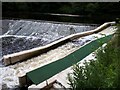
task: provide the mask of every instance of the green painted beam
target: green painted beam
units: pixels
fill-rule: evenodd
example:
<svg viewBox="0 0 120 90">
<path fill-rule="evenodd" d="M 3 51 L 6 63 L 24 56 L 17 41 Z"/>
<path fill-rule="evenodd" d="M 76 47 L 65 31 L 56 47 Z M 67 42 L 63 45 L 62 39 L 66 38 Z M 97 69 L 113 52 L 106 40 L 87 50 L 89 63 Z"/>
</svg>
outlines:
<svg viewBox="0 0 120 90">
<path fill-rule="evenodd" d="M 79 49 L 71 54 L 67 56 L 66 57 L 51 63 L 39 68 L 27 73 L 27 77 L 35 84 L 38 84 L 48 79 L 58 73 L 71 66 L 74 64 L 75 64 L 87 56 L 94 51 L 100 47 L 103 43 L 105 43 L 113 36 L 111 35 L 95 40 L 84 46 Z M 100 43 L 102 42 L 102 44 Z"/>
</svg>

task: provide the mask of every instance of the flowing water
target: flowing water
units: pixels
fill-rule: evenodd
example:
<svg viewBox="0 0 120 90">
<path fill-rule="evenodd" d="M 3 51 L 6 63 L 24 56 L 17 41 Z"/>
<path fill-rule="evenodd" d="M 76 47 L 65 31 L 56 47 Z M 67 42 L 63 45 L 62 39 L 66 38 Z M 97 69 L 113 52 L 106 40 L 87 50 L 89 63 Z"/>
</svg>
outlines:
<svg viewBox="0 0 120 90">
<path fill-rule="evenodd" d="M 23 74 L 33 70 L 40 67 L 52 62 L 53 62 L 68 55 L 78 49 L 82 46 L 86 44 L 85 43 L 89 42 L 95 39 L 97 39 L 95 38 L 99 36 L 98 35 L 94 35 L 96 34 L 88 36 L 72 41 L 72 42 L 65 43 L 67 44 L 62 45 L 55 49 L 51 50 L 46 53 L 40 55 L 36 57 L 30 59 L 23 62 L 17 63 L 16 64 L 5 67 L 0 67 L 0 78 L 1 82 L 0 86 L 3 88 L 10 88 L 14 89 L 15 88 L 19 88 L 19 84 L 18 77 L 19 75 L 23 75 Z"/>
<path fill-rule="evenodd" d="M 38 21 L 24 20 L 3 20 L 3 29 L 2 34 L 0 37 L 0 38 L 2 41 L 2 53 L 1 58 L 4 54 L 5 55 L 21 51 L 26 50 L 40 46 L 46 45 L 47 44 L 64 37 L 74 33 L 84 32 L 90 30 L 92 30 L 98 26 L 96 25 L 92 25 L 86 24 L 88 25 L 78 24 L 61 23 L 55 22 Z M 91 35 L 77 40 L 73 40 L 73 41 L 59 47 L 48 52 L 23 62 L 18 63 L 14 65 L 12 65 L 5 67 L 0 67 L 0 88 L 13 88 L 17 87 L 17 89 L 19 84 L 18 80 L 18 76 L 17 75 L 28 72 L 43 65 L 57 60 L 73 52 L 79 48 L 87 42 L 91 41 L 91 40 L 95 39 L 95 35 Z M 1 61 L 0 63 L 2 63 Z"/>
<path fill-rule="evenodd" d="M 5 55 L 21 51 L 31 49 L 36 47 L 45 45 L 61 38 L 72 34 L 86 31 L 94 29 L 97 26 L 95 25 L 90 25 L 76 24 L 62 23 L 42 21 L 36 21 L 20 20 L 3 20 L 3 32 L 1 37 L 0 35 L 0 39 L 2 39 L 2 56 Z"/>
</svg>

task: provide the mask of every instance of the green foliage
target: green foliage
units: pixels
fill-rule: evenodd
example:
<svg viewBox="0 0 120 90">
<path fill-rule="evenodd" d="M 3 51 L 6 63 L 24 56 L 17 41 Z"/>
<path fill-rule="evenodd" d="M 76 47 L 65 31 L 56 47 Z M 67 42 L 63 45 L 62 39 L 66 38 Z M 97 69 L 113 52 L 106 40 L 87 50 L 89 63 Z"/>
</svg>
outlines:
<svg viewBox="0 0 120 90">
<path fill-rule="evenodd" d="M 2 3 L 3 8 L 3 12 L 19 12 L 23 11 L 30 12 L 30 14 L 32 10 L 32 12 L 47 13 L 65 13 L 78 14 L 82 15 L 82 14 L 86 15 L 91 14 L 95 14 L 95 15 L 99 13 L 101 13 L 101 15 L 106 13 L 111 14 L 119 14 L 120 10 L 120 6 L 119 3 L 101 3 L 95 2 L 97 3 L 89 2 L 84 3 L 80 2 L 54 2 L 55 3 L 51 2 L 11 2 L 7 3 L 9 2 L 6 2 Z"/>
<path fill-rule="evenodd" d="M 5 18 L 23 18 L 38 19 L 51 20 L 53 21 L 57 19 L 57 21 L 62 20 L 60 21 L 65 21 L 64 19 L 60 19 L 64 16 L 52 16 L 52 18 L 51 19 L 51 15 L 43 14 L 46 13 L 52 13 L 69 14 L 76 14 L 81 16 L 79 17 L 64 17 L 70 19 L 66 21 L 66 22 L 70 21 L 75 22 L 87 21 L 88 24 L 90 22 L 95 23 L 102 23 L 115 20 L 115 18 L 120 18 L 119 11 L 120 13 L 120 6 L 118 2 L 116 3 L 112 3 L 106 2 L 108 3 L 101 2 L 103 3 L 97 2 L 65 2 L 3 2 L 2 5 L 2 17 Z"/>
<path fill-rule="evenodd" d="M 120 48 L 118 43 L 115 44 L 118 44 L 117 47 L 114 47 L 113 43 L 108 43 L 108 44 L 105 48 L 101 47 L 98 51 L 97 49 L 96 55 L 96 59 L 95 57 L 96 60 L 92 60 L 91 62 L 85 62 L 84 66 L 81 66 L 78 64 L 73 67 L 73 73 L 69 74 L 68 77 L 69 83 L 72 89 L 74 90 L 78 90 L 86 88 L 99 88 L 97 89 L 106 88 L 120 88 Z M 117 43 L 120 39 L 119 35 L 120 35 L 120 33 L 118 33 L 117 34 L 116 38 L 114 38 Z M 118 26 L 118 28 L 117 32 L 119 32 L 120 32 L 120 28 Z"/>
</svg>

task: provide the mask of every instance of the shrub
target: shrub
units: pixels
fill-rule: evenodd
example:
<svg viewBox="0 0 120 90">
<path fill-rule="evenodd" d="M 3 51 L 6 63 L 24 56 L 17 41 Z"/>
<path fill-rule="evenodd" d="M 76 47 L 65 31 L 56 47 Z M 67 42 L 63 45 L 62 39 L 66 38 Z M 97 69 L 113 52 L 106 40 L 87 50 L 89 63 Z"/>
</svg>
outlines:
<svg viewBox="0 0 120 90">
<path fill-rule="evenodd" d="M 119 42 L 120 38 L 120 31 L 119 24 L 117 27 L 118 29 L 115 35 L 114 41 L 116 45 L 116 47 L 115 48 L 113 42 L 107 44 L 107 46 L 105 48 L 101 47 L 100 48 L 98 51 L 97 49 L 96 56 L 95 60 L 91 60 L 90 62 L 86 62 L 85 61 L 84 66 L 79 66 L 81 65 L 77 64 L 74 66 L 73 67 L 73 73 L 69 74 L 68 77 L 69 83 L 72 89 L 74 90 L 78 90 L 88 88 L 99 88 L 97 89 L 104 88 L 120 88 L 120 40 Z"/>
</svg>

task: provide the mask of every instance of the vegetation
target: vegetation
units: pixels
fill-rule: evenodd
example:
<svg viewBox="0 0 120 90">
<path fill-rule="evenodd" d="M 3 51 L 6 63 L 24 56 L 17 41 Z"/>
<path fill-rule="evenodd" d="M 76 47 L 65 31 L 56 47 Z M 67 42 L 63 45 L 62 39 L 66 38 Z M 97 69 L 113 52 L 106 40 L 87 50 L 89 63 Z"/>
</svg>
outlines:
<svg viewBox="0 0 120 90">
<path fill-rule="evenodd" d="M 35 3 L 27 2 L 4 2 L 3 4 L 2 2 L 3 16 L 4 17 L 11 17 L 15 18 L 13 17 L 26 18 L 36 18 L 46 16 L 44 15 L 41 16 L 40 14 L 47 13 L 56 13 L 71 14 L 75 14 L 80 15 L 83 19 L 83 16 L 87 17 L 91 17 L 89 18 L 93 20 L 96 19 L 99 21 L 104 20 L 102 23 L 104 23 L 106 21 L 110 21 L 114 20 L 118 17 L 120 17 L 119 13 L 120 11 L 120 2 L 115 2 L 117 3 L 113 2 L 112 3 L 108 2 L 104 3 L 96 2 L 83 2 L 85 3 L 79 2 L 80 3 L 76 2 L 33 2 Z M 48 17 L 47 15 L 45 18 L 46 20 Z M 49 17 L 51 18 L 54 20 L 54 18 L 53 17 Z M 88 18 L 87 19 L 88 21 Z"/>
<path fill-rule="evenodd" d="M 97 51 L 95 60 L 93 60 L 90 62 L 85 62 L 84 66 L 80 66 L 79 64 L 75 65 L 73 69 L 73 73 L 68 75 L 69 83 L 72 89 L 74 90 L 78 90 L 86 88 L 99 88 L 97 89 L 106 88 L 120 88 L 120 24 L 118 24 L 117 27 L 118 30 L 117 31 L 114 36 L 114 37 L 111 42 L 108 43 L 106 47 L 102 47 Z M 113 43 L 114 40 L 114 45 Z"/>
<path fill-rule="evenodd" d="M 82 14 L 86 15 L 90 14 L 94 15 L 92 14 L 101 14 L 99 13 L 104 14 L 106 13 L 111 14 L 119 14 L 120 10 L 120 3 L 101 3 L 97 2 L 95 3 L 91 2 L 87 3 L 89 2 L 85 3 L 67 2 L 62 3 L 64 2 L 55 2 L 57 3 L 53 2 L 55 3 L 51 2 L 38 2 L 40 3 L 36 2 L 32 3 L 28 2 L 30 3 L 26 2 L 16 2 L 12 3 L 14 2 L 10 3 L 11 2 L 7 3 L 3 3 L 3 12 L 8 12 L 6 11 L 13 12 L 31 12 L 29 13 L 33 12 L 46 13 L 64 13 L 77 14 L 82 15 Z"/>
</svg>

